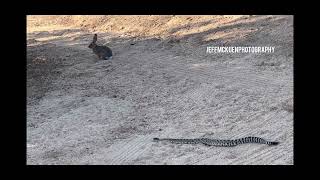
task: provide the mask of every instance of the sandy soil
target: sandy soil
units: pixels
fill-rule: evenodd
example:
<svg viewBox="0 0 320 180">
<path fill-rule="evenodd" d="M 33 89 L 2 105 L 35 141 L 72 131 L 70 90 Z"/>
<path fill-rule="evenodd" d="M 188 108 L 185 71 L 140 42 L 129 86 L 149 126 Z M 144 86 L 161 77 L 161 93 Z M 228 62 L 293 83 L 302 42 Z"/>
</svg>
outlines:
<svg viewBox="0 0 320 180">
<path fill-rule="evenodd" d="M 165 164 L 169 165 L 178 164 L 188 165 L 192 164 L 225 165 L 244 164 L 293 165 L 293 16 L 27 16 L 27 164 Z M 210 147 L 199 145 L 179 145 L 153 142 L 152 137 L 169 138 L 192 138 L 205 137 L 223 139 L 231 139 L 246 136 L 256 136 L 281 142 L 278 146 L 271 147 L 257 144 L 246 144 L 230 148 L 222 147 Z M 206 54 L 206 46 L 276 46 L 275 54 Z M 112 61 L 99 60 L 88 47 L 94 33 L 98 33 L 98 43 L 107 45 L 115 52 Z"/>
</svg>

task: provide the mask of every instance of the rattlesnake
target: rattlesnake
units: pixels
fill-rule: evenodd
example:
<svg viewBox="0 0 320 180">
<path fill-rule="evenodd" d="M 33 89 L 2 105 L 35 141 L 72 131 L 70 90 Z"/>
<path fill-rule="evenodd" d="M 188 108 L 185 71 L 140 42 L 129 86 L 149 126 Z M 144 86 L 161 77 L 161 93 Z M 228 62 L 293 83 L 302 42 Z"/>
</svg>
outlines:
<svg viewBox="0 0 320 180">
<path fill-rule="evenodd" d="M 153 140 L 157 142 L 160 141 L 167 141 L 172 143 L 181 144 L 203 144 L 209 146 L 231 147 L 241 144 L 248 143 L 254 143 L 272 145 L 277 145 L 280 143 L 278 142 L 267 141 L 261 138 L 257 137 L 245 137 L 243 138 L 231 140 L 227 140 L 213 139 L 206 138 L 186 139 L 181 139 L 163 138 L 164 139 L 157 138 L 153 138 Z"/>
</svg>

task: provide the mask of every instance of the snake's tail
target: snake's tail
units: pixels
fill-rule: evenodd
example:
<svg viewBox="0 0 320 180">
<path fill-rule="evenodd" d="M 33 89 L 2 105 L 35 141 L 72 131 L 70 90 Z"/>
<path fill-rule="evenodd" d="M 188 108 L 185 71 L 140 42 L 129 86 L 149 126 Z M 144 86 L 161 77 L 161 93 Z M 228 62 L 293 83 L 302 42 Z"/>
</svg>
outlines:
<svg viewBox="0 0 320 180">
<path fill-rule="evenodd" d="M 274 145 L 278 145 L 280 143 L 278 142 L 273 142 L 267 141 L 266 144 L 271 146 Z"/>
</svg>

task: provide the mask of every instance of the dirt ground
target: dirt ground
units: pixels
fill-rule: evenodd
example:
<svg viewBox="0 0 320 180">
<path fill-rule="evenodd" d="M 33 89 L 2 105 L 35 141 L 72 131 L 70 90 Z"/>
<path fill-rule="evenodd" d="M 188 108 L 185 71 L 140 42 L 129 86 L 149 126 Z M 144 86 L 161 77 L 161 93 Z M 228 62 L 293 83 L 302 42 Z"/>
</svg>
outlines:
<svg viewBox="0 0 320 180">
<path fill-rule="evenodd" d="M 188 165 L 293 165 L 293 16 L 27 16 L 27 165 L 54 164 L 68 164 L 173 165 L 177 164 Z M 153 137 L 168 138 L 193 138 L 204 137 L 222 139 L 232 139 L 247 136 L 257 136 L 273 141 L 279 141 L 280 145 L 271 147 L 259 144 L 246 144 L 233 147 L 209 147 L 201 145 L 181 145 L 152 141 Z M 275 53 L 265 54 L 250 54 L 246 53 L 230 54 L 206 54 L 206 46 L 275 46 Z M 113 60 L 99 60 L 88 47 L 94 33 L 98 33 L 98 44 L 105 44 L 114 51 Z"/>
</svg>

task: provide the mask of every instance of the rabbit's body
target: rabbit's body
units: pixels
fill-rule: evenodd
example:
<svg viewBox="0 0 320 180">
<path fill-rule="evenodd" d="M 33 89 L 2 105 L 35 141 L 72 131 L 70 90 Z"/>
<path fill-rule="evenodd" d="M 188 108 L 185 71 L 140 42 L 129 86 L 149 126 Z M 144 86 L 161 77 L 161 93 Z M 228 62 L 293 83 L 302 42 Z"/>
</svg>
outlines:
<svg viewBox="0 0 320 180">
<path fill-rule="evenodd" d="M 98 46 L 98 45 L 94 48 L 92 48 L 93 52 L 101 59 L 107 60 L 112 58 L 112 53 L 111 49 L 105 46 Z"/>
<path fill-rule="evenodd" d="M 95 34 L 93 38 L 93 41 L 92 42 L 88 47 L 93 50 L 94 54 L 96 54 L 99 58 L 100 59 L 107 60 L 112 58 L 112 51 L 109 47 L 105 46 L 100 46 L 96 44 L 97 38 L 97 34 Z"/>
</svg>

